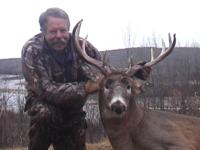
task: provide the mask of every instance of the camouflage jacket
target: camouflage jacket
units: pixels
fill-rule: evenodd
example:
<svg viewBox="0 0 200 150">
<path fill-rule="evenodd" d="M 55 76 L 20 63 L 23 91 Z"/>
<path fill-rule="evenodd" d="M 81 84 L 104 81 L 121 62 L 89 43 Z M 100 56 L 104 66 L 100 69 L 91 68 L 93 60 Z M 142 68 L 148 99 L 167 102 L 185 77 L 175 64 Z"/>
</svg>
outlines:
<svg viewBox="0 0 200 150">
<path fill-rule="evenodd" d="M 82 63 L 78 55 L 74 52 L 72 43 L 71 38 L 65 52 L 67 58 L 64 63 L 60 63 L 59 58 L 54 55 L 47 45 L 42 34 L 41 33 L 28 40 L 25 44 L 22 50 L 22 66 L 23 74 L 27 83 L 26 85 L 27 93 L 25 111 L 31 107 L 34 103 L 40 101 L 46 103 L 48 103 L 62 107 L 70 109 L 81 109 L 84 104 L 84 100 L 82 100 L 86 98 L 85 86 L 85 82 L 87 78 L 84 74 L 81 68 Z M 86 51 L 88 55 L 96 59 L 101 59 L 101 56 L 97 49 L 92 46 L 88 41 L 86 47 Z M 67 103 L 63 104 L 58 103 L 64 100 Z"/>
</svg>

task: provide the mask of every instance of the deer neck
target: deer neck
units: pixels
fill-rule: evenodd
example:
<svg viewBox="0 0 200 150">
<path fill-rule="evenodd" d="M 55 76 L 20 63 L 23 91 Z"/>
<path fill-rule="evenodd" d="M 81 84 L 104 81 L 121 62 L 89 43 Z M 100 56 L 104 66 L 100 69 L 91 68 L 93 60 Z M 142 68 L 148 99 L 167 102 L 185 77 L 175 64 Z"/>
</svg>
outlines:
<svg viewBox="0 0 200 150">
<path fill-rule="evenodd" d="M 138 125 L 143 121 L 144 115 L 144 107 L 136 105 L 135 106 L 131 111 L 130 114 L 131 114 L 129 119 L 129 128 L 131 126 L 132 129 L 137 128 Z M 130 123 L 131 121 L 132 123 L 131 125 Z"/>
</svg>

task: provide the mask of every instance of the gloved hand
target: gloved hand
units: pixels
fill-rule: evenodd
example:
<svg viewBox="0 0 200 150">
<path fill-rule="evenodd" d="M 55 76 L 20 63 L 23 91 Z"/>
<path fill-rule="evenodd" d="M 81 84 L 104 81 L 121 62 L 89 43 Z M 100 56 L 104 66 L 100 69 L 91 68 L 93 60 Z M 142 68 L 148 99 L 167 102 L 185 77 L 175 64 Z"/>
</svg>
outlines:
<svg viewBox="0 0 200 150">
<path fill-rule="evenodd" d="M 139 62 L 135 65 L 139 65 L 138 68 L 138 70 L 135 74 L 135 76 L 143 80 L 146 80 L 148 78 L 151 71 L 151 67 L 143 66 L 147 63 L 145 61 L 141 61 Z"/>
<path fill-rule="evenodd" d="M 102 80 L 102 77 L 97 78 L 94 82 L 93 80 L 88 80 L 85 85 L 85 87 L 86 93 L 90 94 L 91 93 L 97 92 L 100 88 L 100 84 Z"/>
</svg>

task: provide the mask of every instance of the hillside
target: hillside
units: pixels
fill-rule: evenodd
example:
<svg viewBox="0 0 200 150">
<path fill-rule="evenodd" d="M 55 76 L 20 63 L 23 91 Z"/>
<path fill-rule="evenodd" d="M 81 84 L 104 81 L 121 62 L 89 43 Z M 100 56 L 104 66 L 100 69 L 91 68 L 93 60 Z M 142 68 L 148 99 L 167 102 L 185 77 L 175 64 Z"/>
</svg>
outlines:
<svg viewBox="0 0 200 150">
<path fill-rule="evenodd" d="M 0 59 L 0 74 L 11 74 L 16 75 L 21 74 L 22 71 L 21 66 L 21 59 L 19 58 L 13 58 L 9 59 Z"/>
<path fill-rule="evenodd" d="M 189 65 L 193 71 L 198 68 L 199 68 L 197 64 L 200 64 L 200 48 L 189 48 L 184 47 L 180 48 L 175 48 L 175 49 L 170 56 L 158 65 L 158 67 L 162 67 L 160 68 L 166 67 L 166 62 L 168 67 L 178 68 L 185 64 L 185 65 Z M 133 57 L 134 62 L 141 60 L 149 61 L 150 59 L 150 48 L 142 47 L 138 48 L 134 48 L 124 49 L 112 50 L 106 51 L 109 62 L 112 65 L 116 67 L 127 67 L 128 65 L 128 58 Z M 14 58 L 10 59 L 0 59 L 0 74 L 21 74 L 22 69 L 21 68 L 21 59 L 19 58 Z M 156 51 L 157 55 L 161 49 L 157 49 Z M 104 55 L 105 51 L 101 51 L 102 55 Z"/>
</svg>

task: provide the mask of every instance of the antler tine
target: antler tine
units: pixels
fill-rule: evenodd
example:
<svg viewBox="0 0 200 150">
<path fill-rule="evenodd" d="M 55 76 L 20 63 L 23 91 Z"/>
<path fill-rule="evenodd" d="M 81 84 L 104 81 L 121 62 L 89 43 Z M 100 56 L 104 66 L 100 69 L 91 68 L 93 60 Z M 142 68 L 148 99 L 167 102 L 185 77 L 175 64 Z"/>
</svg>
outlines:
<svg viewBox="0 0 200 150">
<path fill-rule="evenodd" d="M 86 53 L 85 48 L 88 36 L 87 34 L 83 41 L 82 48 L 84 53 Z"/>
<path fill-rule="evenodd" d="M 161 61 L 170 54 L 173 50 L 175 46 L 176 42 L 176 34 L 173 35 L 173 42 L 171 41 L 171 37 L 169 33 L 169 44 L 170 44 L 169 48 L 166 49 L 165 46 L 164 40 L 162 40 L 162 43 L 163 47 L 161 52 L 158 57 L 154 58 L 153 50 L 154 51 L 152 47 L 151 49 L 151 61 L 146 63 L 145 66 L 151 67 L 152 66 L 160 62 Z"/>
<path fill-rule="evenodd" d="M 79 36 L 81 24 L 83 20 L 80 20 L 75 26 L 72 33 L 72 37 L 73 43 L 75 47 L 75 49 L 80 56 L 87 62 L 92 65 L 97 67 L 104 75 L 111 72 L 109 68 L 110 67 L 103 67 L 103 63 L 102 62 L 91 57 L 87 55 L 86 50 L 85 52 L 85 48 L 87 40 L 87 35 L 86 37 L 83 41 L 82 47 L 80 46 L 79 41 Z"/>
<path fill-rule="evenodd" d="M 170 33 L 168 33 L 169 42 L 170 46 L 172 42 Z"/>
<path fill-rule="evenodd" d="M 151 48 L 151 61 L 155 60 L 154 59 L 154 50 L 155 49 Z"/>
<path fill-rule="evenodd" d="M 106 64 L 107 55 L 107 51 L 105 51 L 103 58 L 103 66 L 107 65 Z"/>
<path fill-rule="evenodd" d="M 128 63 L 129 67 L 127 68 L 130 68 L 135 65 L 134 64 L 133 56 L 132 56 L 128 59 Z"/>
<path fill-rule="evenodd" d="M 126 73 L 130 72 L 134 64 L 133 61 L 133 57 L 131 56 L 128 60 L 128 68 L 126 68 Z"/>
</svg>

